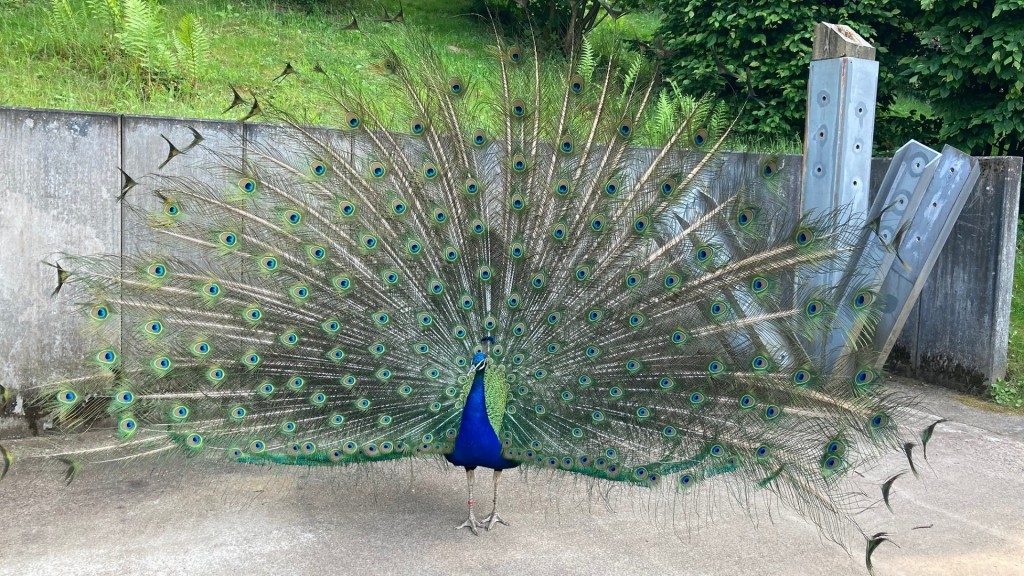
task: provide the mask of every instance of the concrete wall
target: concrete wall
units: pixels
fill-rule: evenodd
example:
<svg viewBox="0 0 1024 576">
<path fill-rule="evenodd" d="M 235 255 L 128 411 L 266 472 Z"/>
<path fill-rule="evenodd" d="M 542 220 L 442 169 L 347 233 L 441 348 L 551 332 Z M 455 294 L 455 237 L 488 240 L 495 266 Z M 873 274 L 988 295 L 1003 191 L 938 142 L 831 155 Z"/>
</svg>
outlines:
<svg viewBox="0 0 1024 576">
<path fill-rule="evenodd" d="M 26 110 L 1 110 L 0 115 L 0 384 L 16 392 L 61 375 L 64 368 L 73 369 L 84 352 L 78 329 L 80 317 L 69 313 L 66 304 L 50 297 L 57 280 L 57 271 L 43 263 L 53 261 L 54 253 L 63 250 L 87 253 L 119 254 L 121 250 L 121 210 L 116 200 L 120 182 L 122 117 L 108 115 Z M 18 399 L 7 409 L 20 408 Z M 0 418 L 0 432 L 6 425 Z"/>
<path fill-rule="evenodd" d="M 56 270 L 43 263 L 59 257 L 58 252 L 117 254 L 139 248 L 144 241 L 134 235 L 137 216 L 116 201 L 120 187 L 119 165 L 137 178 L 155 169 L 167 152 L 161 133 L 184 145 L 192 138 L 185 125 L 197 126 L 212 146 L 244 140 L 239 123 L 21 109 L 0 109 L 0 384 L 13 391 L 24 390 L 63 375 L 84 352 L 76 327 L 78 318 L 69 313 L 65 303 L 51 299 L 50 294 L 56 284 Z M 1020 158 L 983 158 L 981 177 L 932 274 L 891 358 L 894 369 L 937 378 L 960 389 L 971 389 L 1004 375 L 1021 166 Z M 801 184 L 801 156 L 788 156 L 782 162 L 786 195 L 797 199 Z M 880 182 L 888 161 L 878 158 L 873 165 L 872 184 Z M 170 165 L 173 170 L 188 170 L 186 162 Z M 0 434 L 12 421 L 0 419 Z M 7 409 L 21 411 L 17 399 Z M 245 138 L 261 130 L 246 130 Z"/>
</svg>

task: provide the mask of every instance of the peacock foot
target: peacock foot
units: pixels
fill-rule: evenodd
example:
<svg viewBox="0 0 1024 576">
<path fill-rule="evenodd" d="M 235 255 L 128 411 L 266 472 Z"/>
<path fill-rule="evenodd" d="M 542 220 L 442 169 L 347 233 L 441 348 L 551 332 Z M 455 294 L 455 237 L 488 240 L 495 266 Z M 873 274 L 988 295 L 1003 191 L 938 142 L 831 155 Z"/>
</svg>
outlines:
<svg viewBox="0 0 1024 576">
<path fill-rule="evenodd" d="M 475 535 L 479 535 L 478 528 L 489 528 L 475 518 L 475 515 L 470 511 L 468 519 L 462 524 L 454 528 L 457 530 L 460 530 L 464 528 L 469 528 L 471 532 Z"/>
<path fill-rule="evenodd" d="M 482 523 L 488 531 L 493 528 L 496 523 L 499 523 L 510 527 L 510 523 L 501 518 L 495 510 L 489 515 L 483 519 Z"/>
</svg>

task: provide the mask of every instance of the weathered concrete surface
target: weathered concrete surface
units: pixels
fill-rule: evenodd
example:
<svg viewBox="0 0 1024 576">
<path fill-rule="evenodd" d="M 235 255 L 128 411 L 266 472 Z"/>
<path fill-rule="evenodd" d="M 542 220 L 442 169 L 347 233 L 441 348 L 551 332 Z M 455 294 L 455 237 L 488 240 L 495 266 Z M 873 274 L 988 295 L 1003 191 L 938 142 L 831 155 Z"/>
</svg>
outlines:
<svg viewBox="0 0 1024 576">
<path fill-rule="evenodd" d="M 85 474 L 65 489 L 56 470 L 43 477 L 37 469 L 14 467 L 0 489 L 0 575 L 252 574 L 510 574 L 553 575 L 623 573 L 638 574 L 787 574 L 816 575 L 865 574 L 862 543 L 853 539 L 850 553 L 819 540 L 815 529 L 785 511 L 775 514 L 773 525 L 763 513 L 757 528 L 741 513 L 723 508 L 716 523 L 688 535 L 681 517 L 673 533 L 670 518 L 652 516 L 648 491 L 613 491 L 608 505 L 597 497 L 589 507 L 583 493 L 588 485 L 564 476 L 506 474 L 502 484 L 501 511 L 512 524 L 477 537 L 450 529 L 464 519 L 464 477 L 460 470 L 444 471 L 429 462 L 420 461 L 388 467 L 315 470 L 226 465 L 181 471 L 144 466 L 107 475 Z M 929 449 L 931 467 L 921 462 L 922 478 L 902 477 L 895 485 L 892 497 L 895 516 L 880 506 L 860 518 L 866 531 L 891 531 L 901 548 L 884 545 L 875 552 L 876 575 L 1024 575 L 1024 500 L 1021 487 L 1024 470 L 1024 417 L 979 411 L 958 403 L 950 392 L 933 386 L 899 386 L 925 398 L 924 410 L 954 418 L 957 422 L 941 425 Z M 893 469 L 906 468 L 901 457 L 895 456 L 864 476 L 864 488 L 877 495 L 878 485 Z M 489 502 L 490 474 L 478 474 L 477 495 L 483 509 Z M 16 452 L 39 438 L 5 443 Z"/>
<path fill-rule="evenodd" d="M 223 150 L 239 151 L 242 145 L 242 126 L 236 122 L 231 122 L 139 116 L 122 116 L 123 168 L 140 182 L 130 193 L 130 203 L 123 204 L 123 253 L 127 255 L 149 252 L 166 253 L 167 239 L 152 232 L 147 226 L 148 212 L 161 210 L 162 202 L 155 193 L 174 186 L 161 178 L 194 178 L 213 187 L 231 186 L 233 182 L 219 165 L 221 161 L 212 151 Z M 158 168 L 167 158 L 169 146 L 162 136 L 170 140 L 180 150 L 185 150 L 194 139 L 189 127 L 196 129 L 203 137 L 201 144 L 170 160 L 163 168 Z M 186 199 L 172 198 L 181 202 Z"/>
<path fill-rule="evenodd" d="M 11 109 L 0 114 L 0 384 L 18 392 L 63 376 L 84 355 L 86 346 L 78 332 L 80 317 L 67 306 L 58 306 L 50 296 L 57 284 L 57 271 L 43 262 L 61 263 L 55 253 L 63 251 L 79 254 L 120 254 L 121 222 L 116 198 L 120 183 L 119 117 L 108 115 Z M 25 422 L 0 421 L 0 428 Z"/>
</svg>

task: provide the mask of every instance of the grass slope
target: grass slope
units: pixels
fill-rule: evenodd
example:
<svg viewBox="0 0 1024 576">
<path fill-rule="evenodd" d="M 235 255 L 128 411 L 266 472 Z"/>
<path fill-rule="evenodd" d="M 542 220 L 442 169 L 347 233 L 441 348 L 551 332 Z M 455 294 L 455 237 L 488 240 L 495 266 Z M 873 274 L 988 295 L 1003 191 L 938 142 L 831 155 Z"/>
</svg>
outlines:
<svg viewBox="0 0 1024 576">
<path fill-rule="evenodd" d="M 210 118 L 219 118 L 230 98 L 229 86 L 266 86 L 290 61 L 298 70 L 309 71 L 317 62 L 327 70 L 357 73 L 382 61 L 381 45 L 393 46 L 402 58 L 417 58 L 417 54 L 400 52 L 408 28 L 429 34 L 431 45 L 444 47 L 447 55 L 467 76 L 490 65 L 494 31 L 482 14 L 487 9 L 481 0 L 416 0 L 404 2 L 404 24 L 381 23 L 385 6 L 393 16 L 399 2 L 356 5 L 353 11 L 330 3 L 287 4 L 258 0 L 249 2 L 182 0 L 164 3 L 162 18 L 166 23 L 165 45 L 171 46 L 171 33 L 182 15 L 190 12 L 200 19 L 211 41 L 210 59 L 194 88 L 186 82 L 149 82 L 136 64 L 117 49 L 117 41 L 110 26 L 86 15 L 86 0 L 68 0 L 82 26 L 66 42 L 51 32 L 47 17 L 52 3 L 45 0 L 0 0 L 0 105 Z M 658 21 L 656 15 L 630 15 L 613 23 L 609 18 L 595 34 L 595 44 L 610 46 L 624 39 L 649 37 Z M 277 87 L 274 94 L 281 104 L 302 103 L 307 96 L 302 85 Z M 345 30 L 355 13 L 360 31 Z"/>
</svg>

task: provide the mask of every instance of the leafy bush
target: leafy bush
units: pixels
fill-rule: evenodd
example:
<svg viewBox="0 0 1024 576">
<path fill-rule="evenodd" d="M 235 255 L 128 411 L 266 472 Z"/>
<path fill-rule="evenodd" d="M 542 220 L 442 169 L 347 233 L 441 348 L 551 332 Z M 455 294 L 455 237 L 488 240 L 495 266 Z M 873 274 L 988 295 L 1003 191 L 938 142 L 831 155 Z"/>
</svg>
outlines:
<svg viewBox="0 0 1024 576">
<path fill-rule="evenodd" d="M 745 133 L 778 134 L 784 131 L 800 135 L 803 130 L 806 82 L 814 24 L 820 21 L 847 24 L 879 48 L 880 73 L 876 125 L 876 152 L 889 153 L 912 137 L 934 146 L 947 142 L 975 155 L 1024 155 L 1024 3 L 1020 0 L 842 0 L 826 3 L 784 3 L 736 0 L 708 3 L 691 0 L 657 0 L 666 15 L 658 32 L 663 37 L 666 74 L 684 90 L 695 94 L 708 90 L 737 101 L 753 96 L 754 104 L 741 128 Z M 896 104 L 900 98 L 920 99 L 922 105 L 910 108 Z"/>
<path fill-rule="evenodd" d="M 943 142 L 939 137 L 942 127 L 942 122 L 928 103 L 910 96 L 898 96 L 888 107 L 877 109 L 874 136 L 874 150 L 877 155 L 889 155 L 912 139 L 934 147 L 940 147 Z"/>
<path fill-rule="evenodd" d="M 918 86 L 943 122 L 941 139 L 978 155 L 1007 154 L 1024 156 L 1024 53 L 1024 2 L 1017 0 L 922 0 L 922 11 L 915 17 L 915 25 L 920 30 L 921 44 L 918 52 L 902 59 L 902 63 L 912 71 L 911 84 Z"/>
<path fill-rule="evenodd" d="M 711 91 L 724 98 L 740 102 L 751 96 L 745 120 L 739 128 L 742 134 L 774 137 L 800 136 L 804 129 L 807 79 L 815 23 L 820 21 L 847 24 L 877 47 L 881 64 L 879 103 L 888 107 L 898 90 L 894 59 L 886 51 L 902 54 L 917 44 L 900 7 L 913 2 L 906 0 L 894 2 L 883 0 L 844 1 L 824 3 L 782 3 L 763 0 L 729 0 L 721 2 L 704 2 L 697 0 L 658 0 L 665 14 L 659 32 L 664 48 L 664 73 L 687 92 L 697 94 Z"/>
</svg>

